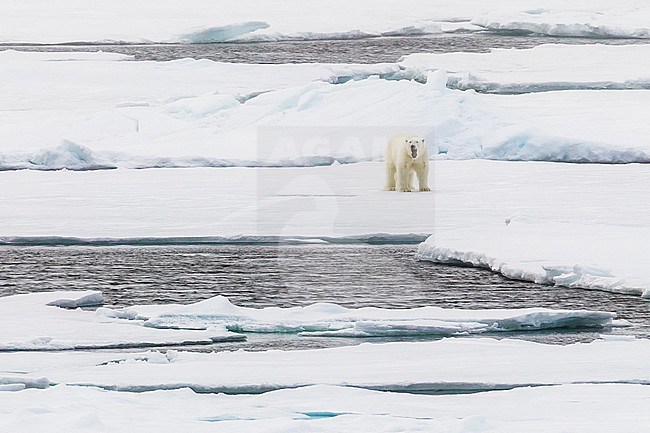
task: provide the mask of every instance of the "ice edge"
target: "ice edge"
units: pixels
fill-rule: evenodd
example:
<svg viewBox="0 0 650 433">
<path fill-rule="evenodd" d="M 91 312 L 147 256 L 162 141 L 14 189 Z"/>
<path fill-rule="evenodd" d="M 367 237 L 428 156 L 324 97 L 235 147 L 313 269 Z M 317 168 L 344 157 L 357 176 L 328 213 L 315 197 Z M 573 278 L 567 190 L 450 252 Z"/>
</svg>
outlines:
<svg viewBox="0 0 650 433">
<path fill-rule="evenodd" d="M 0 246 L 154 246 L 177 245 L 250 245 L 262 244 L 279 245 L 325 244 L 363 244 L 382 245 L 405 244 L 418 244 L 426 240 L 429 234 L 413 233 L 397 234 L 377 233 L 349 236 L 298 236 L 248 235 L 228 236 L 164 237 L 88 238 L 57 236 L 10 236 L 0 237 Z"/>
<path fill-rule="evenodd" d="M 467 265 L 479 268 L 483 268 L 500 274 L 509 279 L 532 282 L 538 284 L 602 291 L 606 292 L 640 296 L 644 298 L 650 298 L 650 289 L 627 284 L 623 279 L 613 275 L 603 275 L 595 274 L 588 268 L 580 265 L 568 266 L 542 266 L 543 272 L 533 272 L 520 269 L 488 255 L 473 251 L 463 251 L 437 246 L 428 245 L 421 243 L 416 254 L 416 260 L 452 265 Z"/>
</svg>

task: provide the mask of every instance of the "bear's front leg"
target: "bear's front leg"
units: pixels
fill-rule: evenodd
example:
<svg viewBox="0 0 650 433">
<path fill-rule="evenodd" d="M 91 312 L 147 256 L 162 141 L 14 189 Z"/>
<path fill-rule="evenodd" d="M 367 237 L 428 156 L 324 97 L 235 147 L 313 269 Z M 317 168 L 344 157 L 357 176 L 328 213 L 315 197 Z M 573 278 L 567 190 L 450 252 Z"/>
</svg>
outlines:
<svg viewBox="0 0 650 433">
<path fill-rule="evenodd" d="M 429 187 L 428 183 L 429 165 L 427 160 L 416 170 L 417 178 L 418 176 L 419 191 L 431 191 L 430 187 Z"/>
<path fill-rule="evenodd" d="M 411 192 L 412 188 L 410 185 L 410 168 L 401 166 L 397 168 L 396 183 L 396 190 L 402 192 Z"/>
</svg>

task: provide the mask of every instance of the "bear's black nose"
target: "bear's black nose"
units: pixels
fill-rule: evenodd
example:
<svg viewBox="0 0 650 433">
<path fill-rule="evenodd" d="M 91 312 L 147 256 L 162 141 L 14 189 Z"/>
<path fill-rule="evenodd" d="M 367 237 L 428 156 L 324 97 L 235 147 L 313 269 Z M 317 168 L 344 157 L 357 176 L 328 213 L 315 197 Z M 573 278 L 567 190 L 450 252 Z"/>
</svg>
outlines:
<svg viewBox="0 0 650 433">
<path fill-rule="evenodd" d="M 417 158 L 417 147 L 415 145 L 411 145 L 411 154 L 413 159 Z"/>
</svg>

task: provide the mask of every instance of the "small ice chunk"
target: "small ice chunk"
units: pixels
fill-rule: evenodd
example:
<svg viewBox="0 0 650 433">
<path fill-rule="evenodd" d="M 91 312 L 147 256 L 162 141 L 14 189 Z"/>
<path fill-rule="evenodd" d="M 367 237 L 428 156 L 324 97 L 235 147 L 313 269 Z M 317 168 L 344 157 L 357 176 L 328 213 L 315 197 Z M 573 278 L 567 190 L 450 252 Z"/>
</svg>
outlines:
<svg viewBox="0 0 650 433">
<path fill-rule="evenodd" d="M 601 334 L 600 337 L 601 339 L 611 341 L 632 341 L 636 340 L 636 337 L 632 335 L 621 335 L 605 334 Z"/>
<path fill-rule="evenodd" d="M 1 385 L 0 383 L 0 392 L 5 391 L 21 391 L 25 389 L 27 389 L 26 388 L 25 384 L 19 383 L 15 383 L 17 384 L 11 384 Z"/>
<path fill-rule="evenodd" d="M 611 326 L 614 327 L 629 327 L 633 326 L 631 322 L 625 319 L 616 319 L 612 321 Z"/>
<path fill-rule="evenodd" d="M 67 292 L 73 296 L 67 298 L 63 298 L 51 301 L 46 305 L 51 306 L 57 306 L 57 307 L 73 309 L 74 308 L 94 306 L 99 305 L 103 303 L 103 296 L 101 291 L 85 291 L 83 292 L 79 292 L 78 297 L 73 297 L 75 292 Z"/>
<path fill-rule="evenodd" d="M 447 85 L 448 75 L 446 71 L 442 69 L 429 72 L 427 75 L 426 87 L 432 90 L 445 90 Z"/>
<path fill-rule="evenodd" d="M 95 311 L 97 315 L 102 316 L 109 318 L 114 318 L 130 320 L 137 320 L 138 316 L 137 312 L 132 310 L 128 308 L 118 309 L 118 310 L 110 308 L 104 307 L 100 307 Z"/>
</svg>

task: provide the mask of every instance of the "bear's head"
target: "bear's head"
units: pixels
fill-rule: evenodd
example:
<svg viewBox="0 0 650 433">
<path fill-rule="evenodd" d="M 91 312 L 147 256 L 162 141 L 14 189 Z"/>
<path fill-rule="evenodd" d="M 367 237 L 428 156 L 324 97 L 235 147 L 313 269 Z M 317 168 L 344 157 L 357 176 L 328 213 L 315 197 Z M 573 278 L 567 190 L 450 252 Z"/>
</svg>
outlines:
<svg viewBox="0 0 650 433">
<path fill-rule="evenodd" d="M 414 159 L 418 158 L 418 156 L 422 156 L 426 155 L 425 139 L 420 137 L 411 137 L 406 140 L 407 149 L 410 154 L 410 156 Z"/>
</svg>

